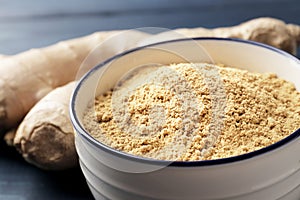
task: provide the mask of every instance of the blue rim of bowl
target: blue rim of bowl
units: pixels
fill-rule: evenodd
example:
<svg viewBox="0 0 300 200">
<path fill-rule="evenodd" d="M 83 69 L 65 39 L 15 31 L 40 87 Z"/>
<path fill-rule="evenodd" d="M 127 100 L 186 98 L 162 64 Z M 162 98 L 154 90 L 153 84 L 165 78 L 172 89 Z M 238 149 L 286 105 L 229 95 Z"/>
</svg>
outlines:
<svg viewBox="0 0 300 200">
<path fill-rule="evenodd" d="M 228 164 L 249 159 L 266 153 L 288 144 L 300 136 L 300 128 L 292 133 L 288 136 L 281 140 L 275 143 L 264 148 L 240 155 L 230 157 L 211 160 L 187 161 L 179 161 L 159 160 L 137 156 L 121 151 L 117 150 L 102 143 L 91 136 L 81 125 L 77 117 L 75 110 L 75 103 L 77 96 L 79 90 L 84 81 L 92 74 L 100 68 L 104 66 L 108 63 L 120 57 L 145 48 L 168 43 L 172 43 L 197 40 L 205 40 L 228 41 L 242 43 L 261 47 L 272 51 L 287 57 L 291 59 L 300 64 L 300 60 L 296 57 L 288 53 L 274 47 L 268 45 L 253 41 L 231 38 L 202 37 L 197 37 L 195 38 L 189 38 L 170 40 L 151 44 L 135 48 L 116 55 L 97 65 L 84 75 L 78 82 L 75 88 L 71 97 L 70 109 L 70 113 L 71 121 L 76 132 L 86 139 L 90 143 L 96 147 L 107 152 L 119 157 L 128 159 L 133 161 L 140 162 L 148 164 L 155 165 L 178 167 L 188 167 L 211 166 L 215 165 Z"/>
</svg>

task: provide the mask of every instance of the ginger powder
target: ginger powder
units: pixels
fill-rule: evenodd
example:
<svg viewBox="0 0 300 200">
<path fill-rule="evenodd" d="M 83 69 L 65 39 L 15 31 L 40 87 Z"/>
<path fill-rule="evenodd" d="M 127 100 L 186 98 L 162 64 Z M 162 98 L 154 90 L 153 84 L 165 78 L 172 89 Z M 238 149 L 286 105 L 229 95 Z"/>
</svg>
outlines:
<svg viewBox="0 0 300 200">
<path fill-rule="evenodd" d="M 254 151 L 275 143 L 289 135 L 300 127 L 300 94 L 292 83 L 282 79 L 271 73 L 260 74 L 230 67 L 201 63 L 182 63 L 167 66 L 147 67 L 135 71 L 118 82 L 114 89 L 95 98 L 94 104 L 87 109 L 84 118 L 84 126 L 92 136 L 101 142 L 115 149 L 139 156 L 156 159 L 186 161 L 207 160 L 230 157 Z"/>
</svg>

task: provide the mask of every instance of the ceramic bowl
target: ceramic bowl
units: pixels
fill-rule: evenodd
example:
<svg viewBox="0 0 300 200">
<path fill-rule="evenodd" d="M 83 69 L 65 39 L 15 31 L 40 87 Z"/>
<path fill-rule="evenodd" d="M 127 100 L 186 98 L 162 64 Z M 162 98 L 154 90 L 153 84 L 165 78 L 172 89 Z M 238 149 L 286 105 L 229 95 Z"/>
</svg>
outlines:
<svg viewBox="0 0 300 200">
<path fill-rule="evenodd" d="M 116 56 L 100 64 L 87 73 L 78 83 L 71 100 L 70 115 L 76 134 L 76 147 L 80 160 L 81 169 L 93 194 L 96 199 L 132 199 L 197 200 L 273 200 L 277 199 L 292 200 L 300 200 L 300 130 L 296 131 L 277 143 L 256 151 L 238 156 L 215 160 L 186 162 L 180 161 L 173 162 L 143 158 L 118 151 L 103 144 L 93 138 L 85 129 L 83 125 L 83 115 L 89 103 L 94 97 L 112 88 L 121 77 L 130 70 L 138 66 L 154 63 L 167 64 L 183 62 L 209 62 L 222 63 L 226 65 L 235 66 L 255 72 L 274 72 L 279 76 L 294 83 L 298 90 L 300 90 L 300 63 L 298 59 L 280 50 L 259 43 L 234 39 L 206 38 L 196 38 L 192 39 L 182 39 L 158 43 L 134 49 Z"/>
</svg>

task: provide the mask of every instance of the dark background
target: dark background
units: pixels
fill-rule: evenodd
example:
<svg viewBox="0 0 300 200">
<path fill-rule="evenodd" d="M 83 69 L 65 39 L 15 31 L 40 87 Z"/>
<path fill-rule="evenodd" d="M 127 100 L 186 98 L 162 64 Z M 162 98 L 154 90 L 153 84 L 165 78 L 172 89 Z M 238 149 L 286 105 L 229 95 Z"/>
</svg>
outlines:
<svg viewBox="0 0 300 200">
<path fill-rule="evenodd" d="M 31 0 L 0 0 L 0 54 L 13 54 L 33 48 L 45 46 L 63 40 L 81 36 L 97 31 L 103 30 L 124 29 L 144 27 L 162 27 L 170 29 L 184 27 L 205 27 L 209 28 L 234 25 L 253 18 L 265 16 L 278 18 L 290 23 L 300 24 L 300 0 L 294 0 L 171 0 L 67 0 L 53 1 Z M 75 199 L 92 199 L 91 195 L 79 168 L 60 172 L 43 171 L 26 163 L 14 149 L 9 147 L 1 140 L 0 145 L 0 200 L 29 200 L 41 199 L 46 200 Z"/>
</svg>

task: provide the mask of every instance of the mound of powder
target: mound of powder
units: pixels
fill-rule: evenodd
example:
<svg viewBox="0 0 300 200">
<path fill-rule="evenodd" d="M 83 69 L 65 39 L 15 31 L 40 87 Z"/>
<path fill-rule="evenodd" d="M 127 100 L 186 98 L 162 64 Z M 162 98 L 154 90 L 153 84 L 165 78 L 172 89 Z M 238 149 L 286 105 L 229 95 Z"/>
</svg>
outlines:
<svg viewBox="0 0 300 200">
<path fill-rule="evenodd" d="M 168 66 L 148 67 L 135 70 L 118 82 L 117 86 L 111 91 L 97 97 L 93 105 L 87 108 L 84 118 L 84 125 L 87 131 L 95 138 L 101 142 L 115 149 L 139 156 L 150 158 L 166 160 L 180 160 L 184 161 L 207 160 L 230 157 L 257 150 L 277 142 L 289 135 L 300 127 L 300 94 L 291 83 L 279 78 L 274 74 L 269 73 L 263 74 L 227 67 L 203 63 L 182 63 Z"/>
</svg>

